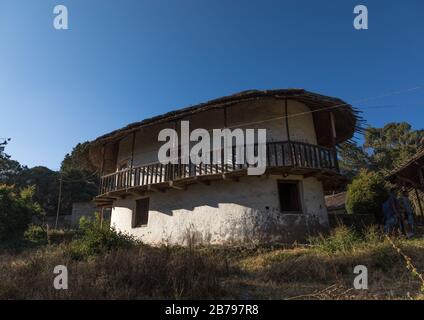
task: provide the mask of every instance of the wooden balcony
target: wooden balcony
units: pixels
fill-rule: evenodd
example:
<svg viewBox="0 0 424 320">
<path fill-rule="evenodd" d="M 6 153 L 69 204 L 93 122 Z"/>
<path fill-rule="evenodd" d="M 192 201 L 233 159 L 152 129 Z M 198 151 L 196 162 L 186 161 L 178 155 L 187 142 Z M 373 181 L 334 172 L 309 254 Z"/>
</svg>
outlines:
<svg viewBox="0 0 424 320">
<path fill-rule="evenodd" d="M 147 165 L 137 166 L 102 176 L 100 183 L 99 195 L 95 200 L 99 206 L 108 206 L 116 199 L 131 195 L 140 195 L 150 191 L 164 191 L 170 188 L 185 189 L 188 184 L 199 183 L 209 184 L 211 180 L 224 179 L 235 179 L 246 174 L 249 164 L 236 164 L 236 151 L 234 147 L 230 160 L 216 164 L 183 164 L 180 159 L 178 164 L 166 164 L 156 163 Z M 339 171 L 336 150 L 305 143 L 284 141 L 282 142 L 268 142 L 266 152 L 266 173 L 314 175 L 321 176 L 339 176 Z"/>
</svg>

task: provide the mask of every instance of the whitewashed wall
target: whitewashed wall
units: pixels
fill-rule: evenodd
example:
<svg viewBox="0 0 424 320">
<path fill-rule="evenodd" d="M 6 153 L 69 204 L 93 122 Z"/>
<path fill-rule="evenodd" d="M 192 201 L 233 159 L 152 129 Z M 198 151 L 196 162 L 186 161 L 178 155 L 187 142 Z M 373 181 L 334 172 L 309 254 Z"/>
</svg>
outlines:
<svg viewBox="0 0 424 320">
<path fill-rule="evenodd" d="M 285 214 L 280 212 L 277 182 L 279 176 L 257 177 L 243 177 L 239 182 L 229 181 L 215 181 L 210 186 L 202 185 L 189 186 L 187 190 L 169 190 L 165 192 L 149 193 L 150 207 L 148 225 L 136 228 L 131 227 L 132 212 L 135 208 L 135 197 L 130 197 L 115 202 L 112 212 L 111 225 L 118 230 L 134 235 L 146 243 L 155 244 L 165 243 L 174 244 L 186 244 L 190 241 L 196 243 L 209 243 L 214 244 L 265 241 L 280 241 L 285 242 L 304 241 L 307 236 L 328 229 L 328 221 L 321 182 L 312 177 L 303 180 L 301 176 L 289 176 L 285 179 L 301 181 L 301 193 L 303 210 L 303 214 Z"/>
<path fill-rule="evenodd" d="M 216 243 L 250 241 L 278 241 L 291 242 L 295 240 L 302 241 L 311 233 L 328 229 L 328 221 L 321 182 L 312 177 L 305 179 L 300 176 L 290 176 L 286 178 L 301 181 L 303 214 L 284 214 L 280 212 L 277 183 L 278 176 L 271 176 L 267 178 L 245 177 L 238 182 L 230 181 L 214 181 L 210 186 L 200 185 L 189 186 L 187 191 L 169 190 L 165 192 L 149 193 L 150 203 L 149 222 L 147 226 L 131 228 L 132 213 L 135 208 L 135 196 L 115 201 L 110 224 L 119 230 L 136 236 L 145 242 L 153 244 L 164 243 L 182 244 L 191 241 L 205 243 Z M 267 128 L 267 141 L 287 141 L 285 114 L 284 100 L 269 98 L 238 104 L 227 108 L 227 126 L 231 128 Z M 316 137 L 312 115 L 307 106 L 296 101 L 288 101 L 289 124 L 291 140 L 316 144 Z M 163 142 L 158 142 L 158 134 L 161 129 L 174 127 L 173 122 L 143 129 L 137 133 L 134 152 L 134 165 L 148 164 L 157 162 L 158 151 Z M 224 111 L 217 109 L 200 113 L 184 119 L 190 121 L 190 129 L 202 128 L 210 130 L 224 127 Z M 119 142 L 118 165 L 128 161 L 131 157 L 132 135 Z"/>
</svg>

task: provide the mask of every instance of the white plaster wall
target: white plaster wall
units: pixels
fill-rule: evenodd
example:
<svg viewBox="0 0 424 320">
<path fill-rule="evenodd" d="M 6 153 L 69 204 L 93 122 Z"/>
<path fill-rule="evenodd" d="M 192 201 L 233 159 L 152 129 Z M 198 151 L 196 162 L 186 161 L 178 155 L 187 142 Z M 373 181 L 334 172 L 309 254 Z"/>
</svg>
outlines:
<svg viewBox="0 0 424 320">
<path fill-rule="evenodd" d="M 289 176 L 285 179 L 301 181 L 303 214 L 285 214 L 280 212 L 277 183 L 279 177 L 275 176 L 267 177 L 242 177 L 239 182 L 229 181 L 215 181 L 210 186 L 202 185 L 189 186 L 187 191 L 177 190 L 169 190 L 164 193 L 160 192 L 148 194 L 150 201 L 149 221 L 147 226 L 131 228 L 132 213 L 135 208 L 135 196 L 115 201 L 110 224 L 118 230 L 134 235 L 146 243 L 155 244 L 165 243 L 174 244 L 187 244 L 188 242 L 217 244 L 221 243 L 253 241 L 276 241 L 291 242 L 295 240 L 301 241 L 314 231 L 328 229 L 328 219 L 321 182 L 312 176 L 303 180 L 301 176 Z"/>
</svg>

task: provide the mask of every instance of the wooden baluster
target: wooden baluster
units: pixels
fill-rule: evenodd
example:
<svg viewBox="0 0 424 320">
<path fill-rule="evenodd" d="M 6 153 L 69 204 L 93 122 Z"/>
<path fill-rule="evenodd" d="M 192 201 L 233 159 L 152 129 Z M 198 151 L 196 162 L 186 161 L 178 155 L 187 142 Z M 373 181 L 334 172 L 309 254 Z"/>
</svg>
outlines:
<svg viewBox="0 0 424 320">
<path fill-rule="evenodd" d="M 293 149 L 294 161 L 296 166 L 300 166 L 301 164 L 301 159 L 299 150 L 299 146 L 295 144 L 292 144 Z"/>
<path fill-rule="evenodd" d="M 277 144 L 275 143 L 272 144 L 273 148 L 274 157 L 275 167 L 279 166 L 278 165 L 278 157 Z"/>
<path fill-rule="evenodd" d="M 312 153 L 312 147 L 309 145 L 307 145 L 308 153 L 308 164 L 309 168 L 313 168 Z"/>
</svg>

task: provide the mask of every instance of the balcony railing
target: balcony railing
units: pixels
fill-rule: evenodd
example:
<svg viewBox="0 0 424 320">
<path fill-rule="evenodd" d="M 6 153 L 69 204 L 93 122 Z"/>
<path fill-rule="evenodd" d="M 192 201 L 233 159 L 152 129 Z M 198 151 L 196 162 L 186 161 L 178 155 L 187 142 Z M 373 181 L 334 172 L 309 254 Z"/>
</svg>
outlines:
<svg viewBox="0 0 424 320">
<path fill-rule="evenodd" d="M 223 174 L 240 171 L 247 169 L 250 165 L 236 163 L 236 151 L 234 147 L 231 157 L 227 162 L 222 159 L 221 163 L 207 164 L 183 164 L 179 158 L 179 164 L 163 164 L 159 163 L 137 166 L 106 175 L 101 177 L 99 194 L 102 195 L 116 191 L 126 190 L 139 187 L 148 186 L 181 180 L 193 177 L 203 177 Z M 312 169 L 312 171 L 328 171 L 339 172 L 337 160 L 337 156 L 335 150 L 315 145 L 304 143 L 283 141 L 285 142 L 268 142 L 266 150 L 266 163 L 267 169 L 289 168 L 300 169 Z"/>
</svg>

